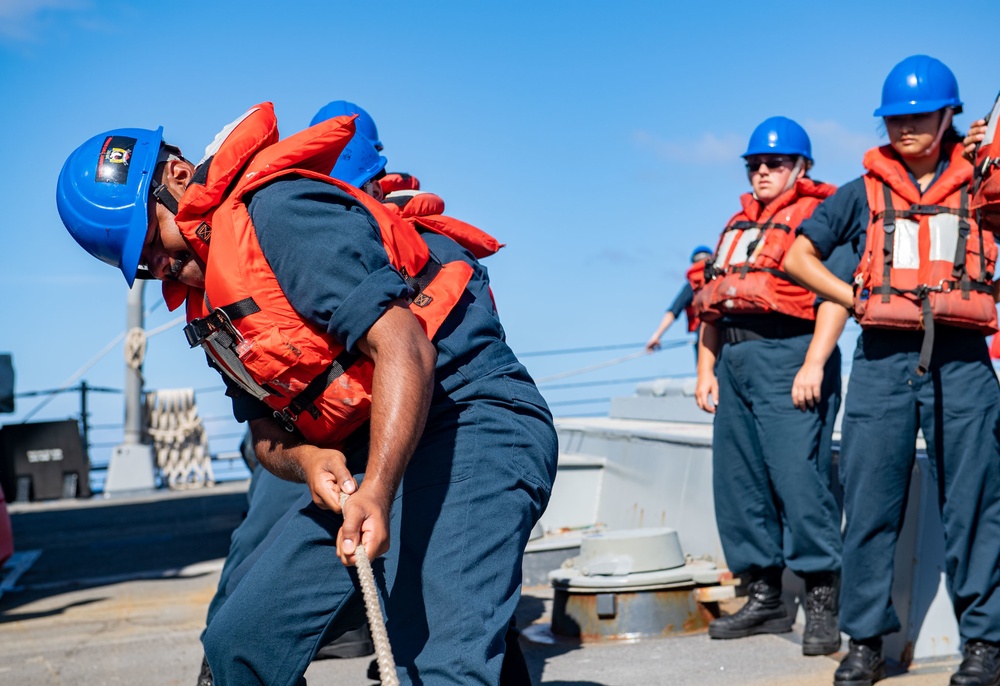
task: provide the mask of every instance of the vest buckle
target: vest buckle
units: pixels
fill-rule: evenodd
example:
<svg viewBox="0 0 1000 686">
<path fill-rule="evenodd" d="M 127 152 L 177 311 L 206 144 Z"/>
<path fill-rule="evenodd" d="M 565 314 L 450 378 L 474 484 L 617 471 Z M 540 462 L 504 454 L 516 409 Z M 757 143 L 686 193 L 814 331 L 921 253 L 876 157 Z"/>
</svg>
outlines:
<svg viewBox="0 0 1000 686">
<path fill-rule="evenodd" d="M 291 433 L 295 431 L 295 423 L 298 419 L 298 415 L 291 412 L 289 408 L 286 408 L 280 411 L 274 411 L 273 415 L 286 431 Z"/>
</svg>

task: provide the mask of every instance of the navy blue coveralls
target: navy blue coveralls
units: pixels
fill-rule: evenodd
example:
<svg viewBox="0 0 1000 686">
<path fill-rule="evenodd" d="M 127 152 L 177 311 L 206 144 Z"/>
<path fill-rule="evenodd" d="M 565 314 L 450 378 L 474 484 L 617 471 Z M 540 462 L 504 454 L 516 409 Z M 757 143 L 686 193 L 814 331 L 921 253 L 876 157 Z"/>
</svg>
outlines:
<svg viewBox="0 0 1000 686">
<path fill-rule="evenodd" d="M 875 638 L 901 629 L 891 598 L 894 551 L 903 520 L 919 428 L 925 437 L 932 478 L 936 482 L 944 531 L 947 580 L 962 638 L 1000 642 L 1000 445 L 997 426 L 1000 419 L 1000 389 L 989 359 L 984 336 L 977 331 L 937 325 L 930 369 L 922 377 L 916 373 L 923 332 L 867 328 L 860 334 L 854 356 L 843 420 L 839 472 L 845 495 L 846 528 L 844 538 L 840 628 L 857 641 Z M 828 255 L 838 246 L 851 246 L 857 264 L 863 255 L 870 212 L 863 179 L 856 179 L 825 201 L 799 229 L 815 246 L 820 256 Z M 948 163 L 942 159 L 937 176 Z"/>
<path fill-rule="evenodd" d="M 390 552 L 375 562 L 389 634 L 401 684 L 498 683 L 503 660 L 504 636 L 519 597 L 522 553 L 531 529 L 547 503 L 555 473 L 557 445 L 550 414 L 533 381 L 507 345 L 490 297 L 485 270 L 470 254 L 449 239 L 428 233 L 424 240 L 440 260 L 465 259 L 476 271 L 460 303 L 433 340 L 438 353 L 432 402 L 424 433 L 408 466 L 390 513 Z M 230 577 L 226 596 L 204 634 L 205 652 L 218 683 L 294 685 L 318 649 L 330 639 L 364 620 L 354 570 L 343 567 L 335 553 L 335 539 L 341 516 L 317 508 L 306 494 Z M 279 180 L 255 192 L 249 207 L 260 245 L 286 296 L 298 312 L 351 350 L 391 303 L 408 295 L 408 287 L 388 261 L 375 221 L 364 207 L 331 185 L 308 179 Z M 364 449 L 348 453 L 349 467 L 363 481 Z"/>
<path fill-rule="evenodd" d="M 820 401 L 816 407 L 802 411 L 793 405 L 791 392 L 794 379 L 803 362 L 812 337 L 813 322 L 783 315 L 771 314 L 724 319 L 717 323 L 722 343 L 715 368 L 720 392 L 714 422 L 713 451 L 713 478 L 716 518 L 727 565 L 733 573 L 753 578 L 778 573 L 786 566 L 801 576 L 839 570 L 841 543 L 839 506 L 831 490 L 832 431 L 840 400 L 840 352 L 836 347 L 825 366 Z"/>
</svg>

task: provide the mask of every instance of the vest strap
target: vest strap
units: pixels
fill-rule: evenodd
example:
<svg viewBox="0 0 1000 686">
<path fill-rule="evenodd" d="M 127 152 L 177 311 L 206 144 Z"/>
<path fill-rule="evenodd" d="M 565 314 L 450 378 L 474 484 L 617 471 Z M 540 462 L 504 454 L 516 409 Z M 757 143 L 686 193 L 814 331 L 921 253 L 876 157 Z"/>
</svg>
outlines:
<svg viewBox="0 0 1000 686">
<path fill-rule="evenodd" d="M 893 258 L 895 223 L 896 211 L 893 205 L 891 192 L 887 184 L 883 183 L 885 209 L 883 213 L 883 230 L 884 234 L 883 245 L 883 281 L 879 289 L 883 303 L 889 303 L 891 299 L 891 273 Z"/>
<path fill-rule="evenodd" d="M 274 416 L 287 432 L 294 432 L 294 425 L 303 411 L 307 411 L 315 419 L 319 419 L 320 414 L 314 403 L 338 377 L 344 374 L 346 370 L 358 360 L 360 355 L 343 350 L 333 361 L 326 370 L 317 376 L 296 396 L 292 400 L 286 408 L 280 411 L 275 411 Z"/>
<path fill-rule="evenodd" d="M 750 270 L 751 266 L 751 259 L 758 246 L 765 236 L 767 231 L 772 227 L 772 222 L 770 219 L 761 226 L 758 236 L 747 246 L 747 259 L 742 265 L 740 271 L 740 279 L 745 279 L 747 274 Z M 782 227 L 787 230 L 790 227 Z"/>
<path fill-rule="evenodd" d="M 422 292 L 436 277 L 442 268 L 442 264 L 433 253 L 429 253 L 430 257 L 426 264 L 417 274 L 412 276 L 408 274 L 405 268 L 401 269 L 400 273 L 406 283 L 414 292 L 412 300 L 417 301 Z"/>
<path fill-rule="evenodd" d="M 923 376 L 929 370 L 933 350 L 935 326 L 931 308 L 929 294 L 925 293 L 922 298 L 922 314 L 924 329 L 924 335 L 922 340 L 920 353 L 916 370 L 918 375 Z"/>
</svg>

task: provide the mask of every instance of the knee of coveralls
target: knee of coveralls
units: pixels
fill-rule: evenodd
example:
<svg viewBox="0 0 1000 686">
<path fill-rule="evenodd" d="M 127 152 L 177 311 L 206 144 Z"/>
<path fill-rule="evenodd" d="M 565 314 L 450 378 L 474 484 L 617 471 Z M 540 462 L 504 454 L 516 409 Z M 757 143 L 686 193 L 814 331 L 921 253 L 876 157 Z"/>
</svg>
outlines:
<svg viewBox="0 0 1000 686">
<path fill-rule="evenodd" d="M 259 465 L 254 470 L 249 491 L 249 508 L 245 518 L 232 534 L 230 548 L 221 573 L 216 593 L 209 605 L 206 621 L 206 627 L 210 622 L 228 595 L 227 588 L 233 573 L 266 537 L 273 527 L 299 498 L 308 490 L 305 484 L 286 481 L 272 474 Z"/>
<path fill-rule="evenodd" d="M 295 686 L 316 652 L 326 641 L 360 624 L 360 596 L 356 591 L 356 571 L 344 567 L 336 555 L 335 540 L 342 518 L 311 503 L 295 511 L 280 530 L 274 530 L 255 552 L 258 557 L 241 565 L 242 578 L 230 588 L 230 593 L 205 631 L 203 641 L 206 655 L 217 684 Z M 379 569 L 384 564 L 381 558 L 372 564 Z"/>
<path fill-rule="evenodd" d="M 713 440 L 713 474 L 717 519 L 727 563 L 734 573 L 741 574 L 786 566 L 801 574 L 838 570 L 840 549 L 839 508 L 830 488 L 829 459 L 820 459 L 820 446 L 829 445 L 832 426 L 827 420 L 839 394 L 837 357 L 832 355 L 827 364 L 820 407 L 803 412 L 792 405 L 791 388 L 811 339 L 808 335 L 789 338 L 750 341 L 724 345 L 717 370 L 721 392 Z"/>
<path fill-rule="evenodd" d="M 866 639 L 898 631 L 900 623 L 892 604 L 895 549 L 905 510 L 914 459 L 917 431 L 918 397 L 921 381 L 915 370 L 918 361 L 921 332 L 904 332 L 870 329 L 861 333 L 855 351 L 844 414 L 839 470 L 844 493 L 845 522 L 840 617 L 841 629 L 856 639 Z"/>
<path fill-rule="evenodd" d="M 404 478 L 397 504 L 400 510 L 399 561 L 386 608 L 389 630 L 402 681 L 426 684 L 462 683 L 497 684 L 503 661 L 506 631 L 519 599 L 523 551 L 532 527 L 541 515 L 550 492 L 557 451 L 556 437 L 548 413 L 533 384 L 513 375 L 498 375 L 475 388 L 464 389 L 454 406 L 435 408 L 434 431 L 426 432 Z M 445 483 L 442 478 L 442 454 L 453 455 Z"/>
<path fill-rule="evenodd" d="M 1000 442 L 997 435 L 1000 418 L 1000 389 L 990 362 L 983 337 L 975 332 L 945 329 L 943 336 L 937 338 L 927 384 L 921 397 L 921 424 L 926 441 L 930 473 L 941 499 L 939 503 L 945 538 L 945 561 L 949 590 L 962 637 L 1000 642 L 1000 519 Z"/>
</svg>

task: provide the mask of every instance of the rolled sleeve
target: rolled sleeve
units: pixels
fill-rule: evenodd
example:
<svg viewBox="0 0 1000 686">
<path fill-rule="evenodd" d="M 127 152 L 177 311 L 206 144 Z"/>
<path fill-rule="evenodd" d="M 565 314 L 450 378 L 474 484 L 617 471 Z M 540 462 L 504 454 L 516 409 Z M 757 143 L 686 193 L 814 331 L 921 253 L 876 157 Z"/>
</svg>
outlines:
<svg viewBox="0 0 1000 686">
<path fill-rule="evenodd" d="M 343 300 L 330 319 L 327 330 L 349 350 L 353 352 L 358 342 L 385 311 L 393 301 L 408 296 L 409 290 L 398 271 L 390 265 L 386 265 L 365 277 Z"/>
<path fill-rule="evenodd" d="M 838 246 L 858 243 L 859 236 L 867 229 L 867 219 L 870 212 L 863 179 L 859 178 L 841 187 L 834 195 L 828 198 L 817 207 L 811 217 L 802 222 L 796 233 L 806 236 L 813 244 L 822 259 L 827 260 Z"/>
<path fill-rule="evenodd" d="M 673 314 L 675 318 L 679 317 L 682 312 L 693 303 L 694 293 L 690 283 L 686 283 L 677 295 L 668 310 Z"/>
</svg>

